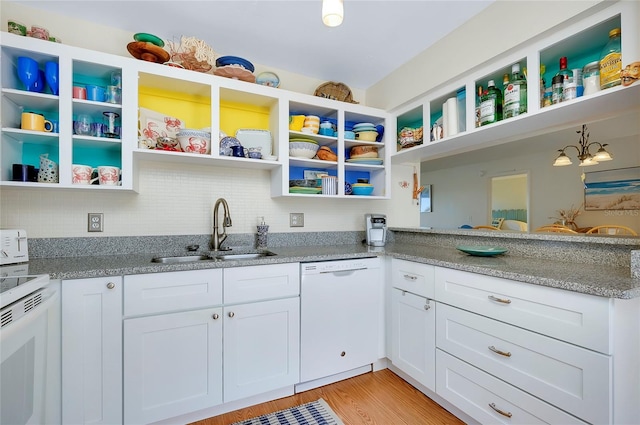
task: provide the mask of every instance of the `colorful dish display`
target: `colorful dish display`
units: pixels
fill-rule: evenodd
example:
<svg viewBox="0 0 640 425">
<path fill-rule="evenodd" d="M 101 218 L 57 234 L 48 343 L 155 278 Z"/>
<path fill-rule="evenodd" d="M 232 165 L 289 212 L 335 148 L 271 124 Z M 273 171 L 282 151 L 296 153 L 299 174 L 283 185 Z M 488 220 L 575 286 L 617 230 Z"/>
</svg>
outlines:
<svg viewBox="0 0 640 425">
<path fill-rule="evenodd" d="M 140 146 L 147 148 L 156 148 L 157 138 L 171 138 L 176 139 L 178 133 L 185 128 L 184 123 L 181 119 L 169 116 L 160 112 L 154 111 L 146 108 L 140 107 L 139 132 L 139 136 Z"/>
<path fill-rule="evenodd" d="M 280 80 L 278 76 L 272 72 L 263 72 L 258 74 L 256 78 L 256 83 L 262 85 L 277 88 L 280 86 Z"/>
<path fill-rule="evenodd" d="M 486 246 L 456 246 L 456 249 L 473 256 L 491 257 L 503 254 L 508 251 L 506 248 Z"/>
</svg>

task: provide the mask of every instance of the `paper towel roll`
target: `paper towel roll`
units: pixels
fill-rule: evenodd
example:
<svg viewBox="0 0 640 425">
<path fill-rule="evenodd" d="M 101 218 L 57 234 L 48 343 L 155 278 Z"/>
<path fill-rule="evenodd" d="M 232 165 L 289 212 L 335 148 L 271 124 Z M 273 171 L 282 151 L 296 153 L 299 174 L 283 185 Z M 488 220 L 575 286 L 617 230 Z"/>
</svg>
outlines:
<svg viewBox="0 0 640 425">
<path fill-rule="evenodd" d="M 447 116 L 447 120 L 443 122 L 444 126 L 444 131 L 445 137 L 453 136 L 458 133 L 458 116 L 457 97 L 452 97 L 454 98 L 449 98 L 443 106 L 443 116 Z"/>
</svg>

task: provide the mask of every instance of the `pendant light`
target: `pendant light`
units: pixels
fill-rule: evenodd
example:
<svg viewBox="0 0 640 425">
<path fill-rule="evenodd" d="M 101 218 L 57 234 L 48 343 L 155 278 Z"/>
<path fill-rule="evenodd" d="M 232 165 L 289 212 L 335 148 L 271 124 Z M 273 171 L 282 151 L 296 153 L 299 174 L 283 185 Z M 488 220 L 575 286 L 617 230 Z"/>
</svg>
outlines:
<svg viewBox="0 0 640 425">
<path fill-rule="evenodd" d="M 342 23 L 343 19 L 344 10 L 343 5 L 343 0 L 323 0 L 322 7 L 322 19 L 324 24 L 329 27 L 337 27 Z"/>
<path fill-rule="evenodd" d="M 598 142 L 593 142 L 589 143 L 589 133 L 586 125 L 582 125 L 582 130 L 577 131 L 580 135 L 579 146 L 573 145 L 568 145 L 559 150 L 560 154 L 556 159 L 552 166 L 562 166 L 571 165 L 572 163 L 571 159 L 566 155 L 565 150 L 568 148 L 573 148 L 577 150 L 580 167 L 596 165 L 600 162 L 605 161 L 609 161 L 613 159 L 612 155 L 604 148 L 607 144 L 602 144 Z M 598 145 L 599 148 L 595 155 L 591 154 L 590 149 L 591 145 Z"/>
</svg>

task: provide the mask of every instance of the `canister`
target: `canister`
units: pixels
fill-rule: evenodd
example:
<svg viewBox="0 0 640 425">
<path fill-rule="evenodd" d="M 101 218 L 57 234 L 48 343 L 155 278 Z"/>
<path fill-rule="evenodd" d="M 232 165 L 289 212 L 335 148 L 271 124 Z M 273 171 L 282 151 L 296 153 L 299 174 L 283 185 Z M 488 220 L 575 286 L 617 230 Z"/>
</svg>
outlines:
<svg viewBox="0 0 640 425">
<path fill-rule="evenodd" d="M 599 61 L 595 61 L 585 65 L 583 69 L 583 77 L 584 95 L 586 96 L 600 91 L 600 82 L 599 65 Z"/>
</svg>

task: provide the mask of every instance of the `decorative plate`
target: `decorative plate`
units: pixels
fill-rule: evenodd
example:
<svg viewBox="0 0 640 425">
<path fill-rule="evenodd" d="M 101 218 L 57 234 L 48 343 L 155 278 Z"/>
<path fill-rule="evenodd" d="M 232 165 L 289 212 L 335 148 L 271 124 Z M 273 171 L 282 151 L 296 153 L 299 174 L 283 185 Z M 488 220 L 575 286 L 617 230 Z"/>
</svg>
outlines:
<svg viewBox="0 0 640 425">
<path fill-rule="evenodd" d="M 214 75 L 248 82 L 255 83 L 256 79 L 255 75 L 250 71 L 241 66 L 237 65 L 227 65 L 225 66 L 219 67 L 214 71 Z"/>
<path fill-rule="evenodd" d="M 150 148 L 154 148 L 159 137 L 177 138 L 177 134 L 184 128 L 184 124 L 181 119 L 169 116 L 160 112 L 141 107 L 139 109 L 140 114 L 139 125 L 139 140 L 146 143 L 140 144 Z"/>
<path fill-rule="evenodd" d="M 490 257 L 500 255 L 508 251 L 506 248 L 485 246 L 456 246 L 456 249 L 468 254 L 474 256 Z"/>
<path fill-rule="evenodd" d="M 382 165 L 383 163 L 383 159 L 369 158 L 351 158 L 353 159 L 348 159 L 345 161 L 354 164 L 376 165 Z"/>
<path fill-rule="evenodd" d="M 262 85 L 277 88 L 280 86 L 280 80 L 278 76 L 272 72 L 263 72 L 258 74 L 256 78 L 256 83 Z"/>
<path fill-rule="evenodd" d="M 259 148 L 263 156 L 270 156 L 272 153 L 272 138 L 269 130 L 255 129 L 237 129 L 235 136 L 241 143 L 244 148 Z"/>
<path fill-rule="evenodd" d="M 132 56 L 138 59 L 150 62 L 159 63 L 163 64 L 170 60 L 170 54 L 162 48 L 152 43 L 139 41 L 135 41 L 127 44 L 127 49 Z"/>
<path fill-rule="evenodd" d="M 136 33 L 133 37 L 135 41 L 142 42 L 146 42 L 151 43 L 161 48 L 165 46 L 165 45 L 164 41 L 160 38 L 154 35 L 146 33 Z"/>
<path fill-rule="evenodd" d="M 240 142 L 237 138 L 228 136 L 227 137 L 223 137 L 220 141 L 220 152 L 219 150 L 220 155 L 226 156 L 230 156 L 232 155 L 232 151 L 231 147 L 236 146 L 241 146 Z"/>
<path fill-rule="evenodd" d="M 231 56 L 221 56 L 216 61 L 216 67 L 222 67 L 230 65 L 235 65 L 240 66 L 247 70 L 248 70 L 252 73 L 256 70 L 253 64 L 247 60 L 239 57 Z"/>
<path fill-rule="evenodd" d="M 294 186 L 289 188 L 289 193 L 311 194 L 318 194 L 322 193 L 322 189 L 321 188 L 307 187 L 298 187 Z"/>
</svg>

